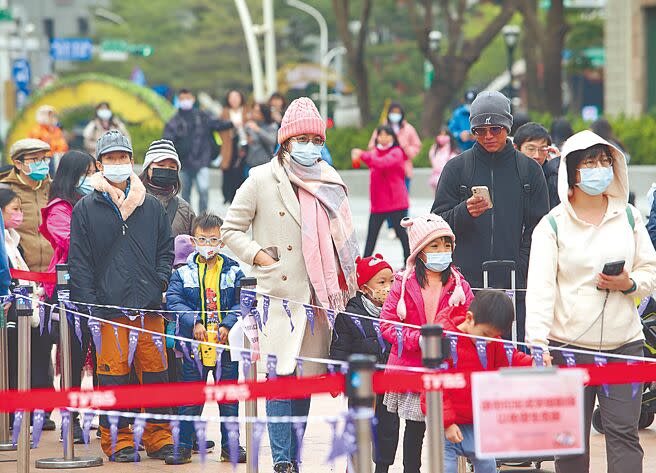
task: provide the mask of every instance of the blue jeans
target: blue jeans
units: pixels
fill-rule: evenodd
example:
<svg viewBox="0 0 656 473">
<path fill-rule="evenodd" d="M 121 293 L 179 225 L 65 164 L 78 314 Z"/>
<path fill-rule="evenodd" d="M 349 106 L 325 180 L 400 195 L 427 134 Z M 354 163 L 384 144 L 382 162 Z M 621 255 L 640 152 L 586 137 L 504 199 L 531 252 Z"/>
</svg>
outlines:
<svg viewBox="0 0 656 473">
<path fill-rule="evenodd" d="M 267 424 L 273 462 L 274 465 L 282 463 L 291 463 L 297 461 L 298 445 L 296 431 L 291 423 L 275 423 L 271 422 Z M 271 399 L 266 401 L 266 414 L 271 417 L 286 416 L 298 416 L 305 417 L 309 414 L 310 404 L 310 398 L 302 399 L 287 400 Z M 303 433 L 304 435 L 306 425 L 304 422 L 303 427 Z"/>
<path fill-rule="evenodd" d="M 206 381 L 210 370 L 216 379 L 216 367 L 211 367 L 203 366 L 203 375 L 202 378 L 197 368 L 195 361 L 184 358 L 182 372 L 182 382 L 191 382 Z M 227 351 L 223 351 L 221 361 L 221 380 L 238 380 L 238 362 L 234 362 L 230 360 L 230 353 Z M 193 422 L 187 421 L 180 421 L 180 441 L 179 443 L 181 447 L 192 448 L 195 433 Z M 238 417 L 238 403 L 219 403 L 219 411 L 221 416 Z M 203 405 L 192 405 L 190 406 L 180 406 L 178 414 L 183 415 L 198 416 L 202 414 Z M 228 449 L 228 432 L 222 422 L 220 427 L 221 435 L 221 443 L 222 449 Z"/>
<path fill-rule="evenodd" d="M 445 438 L 445 449 L 444 458 L 445 464 L 444 469 L 444 473 L 457 473 L 458 469 L 457 461 L 457 457 L 461 456 L 469 458 L 473 463 L 475 473 L 497 473 L 496 462 L 494 459 L 477 459 L 474 452 L 475 448 L 474 434 L 473 425 L 458 425 L 462 433 L 463 441 L 459 443 L 453 443 Z"/>
<path fill-rule="evenodd" d="M 201 214 L 207 210 L 209 194 L 209 167 L 205 167 L 197 170 L 187 169 L 181 169 L 179 173 L 182 187 L 181 192 L 182 198 L 186 201 L 190 203 L 191 191 L 194 181 L 199 195 L 199 214 Z"/>
</svg>

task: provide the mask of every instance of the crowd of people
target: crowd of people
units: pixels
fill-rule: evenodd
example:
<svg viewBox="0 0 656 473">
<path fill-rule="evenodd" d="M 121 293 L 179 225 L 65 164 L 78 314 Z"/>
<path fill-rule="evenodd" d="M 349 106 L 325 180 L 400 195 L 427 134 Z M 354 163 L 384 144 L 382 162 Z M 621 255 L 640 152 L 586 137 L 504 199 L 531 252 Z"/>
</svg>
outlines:
<svg viewBox="0 0 656 473">
<path fill-rule="evenodd" d="M 262 353 L 276 355 L 276 377 L 310 376 L 325 373 L 326 364 L 306 361 L 301 370 L 297 358 L 347 360 L 352 353 L 372 354 L 389 370 L 421 367 L 420 332 L 409 325 L 437 324 L 462 335 L 507 339 L 516 320 L 517 339 L 539 349 L 546 364 L 567 364 L 558 348 L 567 346 L 591 352 L 579 360 L 587 364 L 595 353 L 641 355 L 643 336 L 634 298 L 648 296 L 656 287 L 656 253 L 640 213 L 629 204 L 627 160 L 618 143 L 592 131 L 555 133 L 532 121 L 515 128 L 509 100 L 500 92 L 482 91 L 467 102 L 469 128 L 457 134 L 443 128 L 431 149 L 435 201 L 429 212 L 409 218 L 409 188 L 421 142 L 399 103 L 390 105 L 386 122 L 375 129 L 368 149 L 352 150 L 353 165 L 365 164 L 371 171 L 371 213 L 365 252 L 361 258 L 345 185 L 339 173 L 325 161 L 326 125 L 312 100 L 302 97 L 286 106 L 283 96 L 247 107 L 242 93 L 230 91 L 221 119 L 197 110 L 193 92 L 182 89 L 178 95 L 179 111 L 166 126 L 162 139 L 150 143 L 139 176 L 134 172 L 135 154 L 127 132 L 104 102 L 85 131 L 87 151 L 64 151 L 53 177 L 49 177 L 53 146 L 43 139 L 26 138 L 11 145 L 12 170 L 0 181 L 5 260 L 10 268 L 53 273 L 57 264 L 70 265 L 70 298 L 81 310 L 101 319 L 99 343 L 92 343 L 90 325 L 84 318 L 81 344 L 73 344 L 73 386 L 80 386 L 83 370 L 93 372 L 95 386 L 181 382 L 237 379 L 239 370 L 228 350 L 216 351 L 211 343 L 228 344 L 230 332 L 239 321 L 237 292 L 245 272 L 257 278 L 258 293 L 300 304 L 271 304 L 259 341 Z M 403 418 L 403 467 L 405 473 L 419 473 L 426 422 L 424 401 L 419 393 L 388 392 L 375 398 L 375 472 L 387 473 L 395 458 Z M 642 452 L 638 436 L 640 397 L 632 396 L 632 385 L 613 385 L 605 395 L 598 387 L 585 388 L 585 413 L 588 438 L 595 399 L 601 403 L 610 473 L 642 471 Z M 470 386 L 444 393 L 445 471 L 455 472 L 457 455 L 470 457 L 478 473 L 497 471 L 495 461 L 475 458 Z M 198 447 L 192 422 L 181 421 L 178 449 L 168 422 L 149 418 L 141 439 L 147 456 L 174 465 L 189 463 Z M 274 422 L 267 424 L 274 472 L 296 473 L 304 424 Z M 121 417 L 114 436 L 107 416 L 101 416 L 98 430 L 102 450 L 112 462 L 133 462 L 141 459 L 128 418 Z M 58 323 L 46 320 L 54 332 L 44 331 L 37 307 L 32 322 L 32 387 L 51 387 L 50 355 Z M 502 341 L 487 343 L 487 361 L 484 365 L 471 338 L 459 337 L 450 366 L 475 371 L 509 366 Z M 214 133 L 220 134 L 225 200 L 231 203 L 225 217 L 208 212 L 209 170 L 217 151 Z M 403 247 L 405 267 L 394 268 L 374 249 L 380 227 L 388 219 Z M 311 399 L 267 399 L 266 416 L 308 417 Z M 483 279 L 484 261 L 513 260 L 518 293 L 516 309 L 503 291 L 512 285 L 507 268 L 495 268 Z M 17 336 L 15 306 L 7 305 L 10 334 L 10 387 L 16 388 Z M 589 447 L 583 455 L 555 458 L 558 472 L 589 472 Z M 35 297 L 54 305 L 59 296 L 53 285 L 33 286 Z M 221 461 L 230 461 L 229 429 L 221 424 Z M 531 355 L 514 350 L 512 366 L 532 365 Z M 162 347 L 150 333 L 176 335 L 200 345 L 167 339 Z M 201 415 L 203 406 L 175 407 L 176 415 Z M 200 196 L 198 217 L 187 201 L 194 184 Z M 237 416 L 237 403 L 219 404 L 221 416 Z M 8 267 L 2 267 L 0 290 L 10 291 Z M 84 442 L 79 420 L 72 417 L 75 442 Z M 604 264 L 622 261 L 618 274 L 604 274 Z M 303 304 L 315 305 L 317 312 L 310 323 Z M 161 317 L 162 309 L 179 315 L 178 320 Z M 157 408 L 148 413 L 173 414 L 173 408 Z M 238 461 L 246 462 L 246 451 L 239 446 Z M 333 326 L 325 311 L 338 313 Z M 43 428 L 55 430 L 54 421 L 47 419 Z M 31 284 L 13 279 L 12 285 Z"/>
</svg>

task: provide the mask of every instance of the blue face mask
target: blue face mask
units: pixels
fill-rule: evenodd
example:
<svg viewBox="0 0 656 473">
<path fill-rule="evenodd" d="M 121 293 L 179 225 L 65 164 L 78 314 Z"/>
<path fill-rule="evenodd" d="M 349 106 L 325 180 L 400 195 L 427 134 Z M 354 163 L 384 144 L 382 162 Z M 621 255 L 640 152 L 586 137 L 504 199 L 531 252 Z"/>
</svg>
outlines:
<svg viewBox="0 0 656 473">
<path fill-rule="evenodd" d="M 428 253 L 423 252 L 426 257 L 425 267 L 429 270 L 435 272 L 442 272 L 448 268 L 452 262 L 452 252 Z"/>
<path fill-rule="evenodd" d="M 50 160 L 46 159 L 45 161 L 33 162 L 29 164 L 29 168 L 30 172 L 26 175 L 32 179 L 36 181 L 41 181 L 45 179 L 49 173 L 49 164 Z"/>
<path fill-rule="evenodd" d="M 580 182 L 576 185 L 587 194 L 593 196 L 599 195 L 606 191 L 613 180 L 614 174 L 612 166 L 607 168 L 600 167 L 589 169 L 587 168 L 579 169 L 580 175 Z"/>
<path fill-rule="evenodd" d="M 323 148 L 323 145 L 316 145 L 311 142 L 306 143 L 292 142 L 292 146 L 290 154 L 294 161 L 303 166 L 308 167 L 314 165 L 321 157 L 321 152 Z"/>
<path fill-rule="evenodd" d="M 94 191 L 94 187 L 93 186 L 86 178 L 88 176 L 82 176 L 79 181 L 76 187 L 76 190 L 80 195 L 85 196 L 89 194 Z"/>
<path fill-rule="evenodd" d="M 132 164 L 122 164 L 118 165 L 104 165 L 103 172 L 104 177 L 110 181 L 117 184 L 124 182 L 132 175 L 133 171 Z"/>
<path fill-rule="evenodd" d="M 395 124 L 399 124 L 402 120 L 403 119 L 403 115 L 400 113 L 390 113 L 388 116 L 390 122 Z"/>
</svg>

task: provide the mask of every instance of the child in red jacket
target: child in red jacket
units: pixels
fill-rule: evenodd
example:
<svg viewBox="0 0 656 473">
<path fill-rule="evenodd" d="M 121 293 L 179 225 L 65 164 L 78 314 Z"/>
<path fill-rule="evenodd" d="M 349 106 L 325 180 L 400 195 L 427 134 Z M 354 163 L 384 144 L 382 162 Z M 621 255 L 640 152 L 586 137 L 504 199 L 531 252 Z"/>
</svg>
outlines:
<svg viewBox="0 0 656 473">
<path fill-rule="evenodd" d="M 442 326 L 446 331 L 490 338 L 497 338 L 511 327 L 515 315 L 512 301 L 504 292 L 495 290 L 483 290 L 478 292 L 468 309 L 464 306 L 455 306 L 449 307 L 439 314 L 436 323 Z M 443 393 L 443 414 L 445 433 L 445 473 L 457 473 L 457 456 L 465 456 L 473 462 L 475 473 L 496 473 L 496 461 L 492 459 L 477 459 L 474 453 L 475 447 L 474 438 L 471 387 L 468 379 L 467 387 L 459 390 L 448 390 Z M 486 367 L 484 367 L 479 357 L 474 337 L 457 336 L 457 357 L 448 359 L 449 366 L 466 372 L 498 369 L 509 366 L 508 358 L 502 342 L 488 342 L 486 349 Z M 512 366 L 532 366 L 532 357 L 514 349 L 512 353 Z M 421 394 L 421 409 L 425 412 L 425 394 Z"/>
</svg>

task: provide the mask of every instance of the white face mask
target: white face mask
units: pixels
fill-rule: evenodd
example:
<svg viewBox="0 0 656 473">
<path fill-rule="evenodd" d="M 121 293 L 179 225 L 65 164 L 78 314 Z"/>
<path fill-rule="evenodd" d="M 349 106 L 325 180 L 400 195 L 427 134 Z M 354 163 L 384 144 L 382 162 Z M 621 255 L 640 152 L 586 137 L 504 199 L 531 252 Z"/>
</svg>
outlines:
<svg viewBox="0 0 656 473">
<path fill-rule="evenodd" d="M 400 113 L 390 113 L 388 116 L 390 122 L 394 124 L 398 124 L 402 121 L 403 115 Z"/>
<path fill-rule="evenodd" d="M 112 114 L 111 110 L 107 109 L 100 109 L 97 111 L 97 115 L 99 119 L 104 121 L 108 121 L 112 118 Z"/>
<path fill-rule="evenodd" d="M 118 184 L 124 182 L 132 175 L 133 171 L 132 164 L 122 164 L 118 165 L 104 165 L 102 173 L 105 178 L 113 183 Z"/>
<path fill-rule="evenodd" d="M 215 246 L 195 246 L 196 251 L 198 252 L 200 256 L 204 258 L 206 261 L 211 259 L 218 255 L 222 244 L 219 244 Z"/>
<path fill-rule="evenodd" d="M 190 110 L 193 108 L 194 104 L 194 99 L 182 99 L 184 100 L 179 100 L 178 106 L 179 105 L 180 110 Z"/>
</svg>

